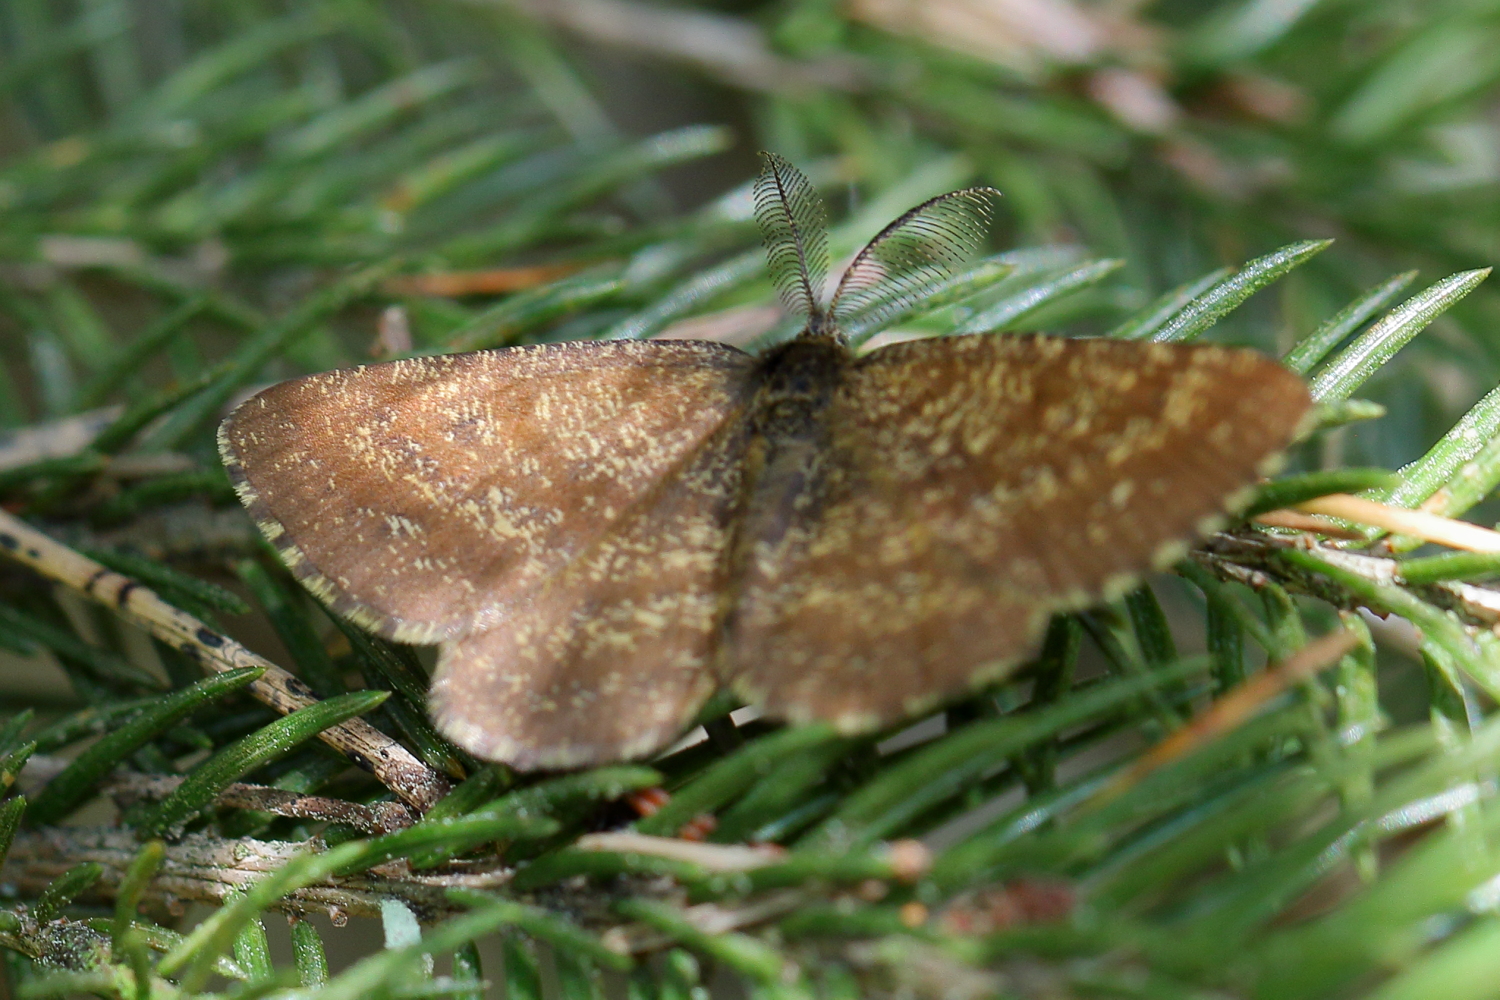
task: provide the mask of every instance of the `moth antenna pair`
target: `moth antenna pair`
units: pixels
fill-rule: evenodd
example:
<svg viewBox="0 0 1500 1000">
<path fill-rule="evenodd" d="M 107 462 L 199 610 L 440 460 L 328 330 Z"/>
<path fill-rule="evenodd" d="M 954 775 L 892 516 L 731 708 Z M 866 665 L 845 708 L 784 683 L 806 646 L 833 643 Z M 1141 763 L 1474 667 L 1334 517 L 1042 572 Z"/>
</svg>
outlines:
<svg viewBox="0 0 1500 1000">
<path fill-rule="evenodd" d="M 829 268 L 826 219 L 822 200 L 808 179 L 787 160 L 775 153 L 762 152 L 764 167 L 754 187 L 756 214 L 767 253 L 769 271 L 784 308 L 791 314 L 805 316 L 814 335 L 858 316 L 867 324 L 900 311 L 914 299 L 953 273 L 980 249 L 987 237 L 998 192 L 990 187 L 973 187 L 939 195 L 911 208 L 881 230 L 852 260 L 825 307 L 822 299 Z"/>
</svg>

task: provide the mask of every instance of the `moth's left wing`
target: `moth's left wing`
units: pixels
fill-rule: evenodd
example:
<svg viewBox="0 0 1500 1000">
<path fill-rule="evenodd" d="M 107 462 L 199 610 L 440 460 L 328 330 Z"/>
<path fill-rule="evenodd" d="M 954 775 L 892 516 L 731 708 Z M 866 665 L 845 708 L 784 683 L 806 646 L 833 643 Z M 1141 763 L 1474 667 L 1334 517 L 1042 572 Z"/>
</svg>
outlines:
<svg viewBox="0 0 1500 1000">
<path fill-rule="evenodd" d="M 794 464 L 769 463 L 740 548 L 745 566 L 727 628 L 723 673 L 742 695 L 793 721 L 825 718 L 850 731 L 888 723 L 1003 675 L 1033 653 L 1050 614 L 1121 594 L 1146 571 L 1169 564 L 1243 498 L 1265 464 L 1287 446 L 1312 405 L 1306 389 L 1291 372 L 1253 352 L 1218 347 L 980 335 L 906 342 L 875 351 L 853 365 L 829 408 L 822 448 L 804 449 Z"/>
<path fill-rule="evenodd" d="M 309 376 L 274 385 L 244 403 L 221 425 L 220 445 L 227 469 L 249 511 L 299 579 L 334 611 L 397 642 L 434 643 L 487 627 L 510 616 L 511 606 L 649 503 L 662 480 L 674 480 L 719 428 L 740 420 L 755 384 L 753 358 L 723 345 L 690 341 L 580 341 L 402 360 Z"/>
<path fill-rule="evenodd" d="M 596 541 L 540 587 L 533 590 L 492 626 L 443 643 L 430 694 L 430 710 L 441 732 L 478 756 L 524 769 L 582 767 L 648 755 L 674 740 L 717 686 L 712 667 L 722 619 L 727 547 L 738 502 L 747 425 L 737 420 L 722 427 L 608 535 Z"/>
</svg>

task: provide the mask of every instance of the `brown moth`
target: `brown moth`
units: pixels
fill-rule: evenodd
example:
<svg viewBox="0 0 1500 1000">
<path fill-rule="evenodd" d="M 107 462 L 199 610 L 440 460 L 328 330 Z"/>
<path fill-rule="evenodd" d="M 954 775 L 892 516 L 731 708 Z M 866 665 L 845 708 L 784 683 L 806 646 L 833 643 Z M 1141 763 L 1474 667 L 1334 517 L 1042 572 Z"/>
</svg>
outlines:
<svg viewBox="0 0 1500 1000">
<path fill-rule="evenodd" d="M 1312 405 L 1301 380 L 1256 352 L 1220 347 L 987 334 L 908 341 L 856 356 L 839 332 L 852 319 L 867 327 L 900 309 L 969 256 L 984 240 L 993 191 L 972 188 L 935 198 L 904 213 L 857 255 L 825 306 L 827 256 L 821 200 L 787 161 L 769 154 L 755 194 L 772 273 L 785 306 L 808 317 L 800 336 L 757 357 L 711 341 L 572 342 L 395 361 L 282 382 L 245 402 L 221 426 L 220 451 L 245 505 L 295 574 L 338 614 L 393 641 L 441 645 L 430 708 L 440 731 L 480 757 L 531 769 L 573 767 L 650 754 L 674 740 L 713 691 L 726 685 L 770 714 L 796 722 L 823 719 L 850 733 L 888 724 L 1006 675 L 1035 651 L 1050 615 L 1118 596 L 1145 572 L 1171 563 L 1245 497 L 1259 470 L 1289 443 Z"/>
</svg>

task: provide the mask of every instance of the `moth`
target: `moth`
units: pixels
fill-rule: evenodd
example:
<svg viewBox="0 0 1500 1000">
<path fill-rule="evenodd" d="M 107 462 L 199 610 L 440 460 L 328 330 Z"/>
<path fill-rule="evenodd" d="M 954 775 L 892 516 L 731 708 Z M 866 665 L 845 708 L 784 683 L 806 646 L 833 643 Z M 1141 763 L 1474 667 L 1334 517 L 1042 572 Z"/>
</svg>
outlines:
<svg viewBox="0 0 1500 1000">
<path fill-rule="evenodd" d="M 787 160 L 768 154 L 754 194 L 773 279 L 786 309 L 807 319 L 799 336 L 756 357 L 719 343 L 686 341 L 570 342 L 393 361 L 281 382 L 246 401 L 220 427 L 220 452 L 244 504 L 295 575 L 335 612 L 392 641 L 440 645 L 429 708 L 440 731 L 479 757 L 523 768 L 568 768 L 651 754 L 675 740 L 710 695 L 725 686 L 770 715 L 798 723 L 822 719 L 851 734 L 890 724 L 1005 676 L 1035 652 L 1050 616 L 1121 595 L 1147 571 L 1171 563 L 1245 498 L 1259 471 L 1291 441 L 1312 406 L 1305 385 L 1285 368 L 1249 350 L 996 333 L 911 340 L 856 355 L 839 331 L 895 314 L 974 253 L 986 238 L 994 192 L 979 187 L 938 196 L 902 214 L 857 254 L 825 301 L 828 259 L 822 201 Z"/>
</svg>

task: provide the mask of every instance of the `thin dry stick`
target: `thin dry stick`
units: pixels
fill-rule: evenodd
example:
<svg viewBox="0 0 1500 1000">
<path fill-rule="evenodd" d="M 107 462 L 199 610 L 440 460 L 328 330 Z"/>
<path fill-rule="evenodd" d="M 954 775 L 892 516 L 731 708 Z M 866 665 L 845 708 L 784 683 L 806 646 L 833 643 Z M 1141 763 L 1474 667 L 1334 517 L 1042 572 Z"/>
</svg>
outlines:
<svg viewBox="0 0 1500 1000">
<path fill-rule="evenodd" d="M 625 831 L 587 834 L 579 837 L 573 846 L 585 850 L 641 854 L 694 863 L 707 870 L 718 872 L 739 872 L 775 864 L 785 859 L 786 850 L 774 845 L 725 845 L 701 843 L 666 837 L 660 837 Z"/>
<path fill-rule="evenodd" d="M 149 898 L 163 901 L 170 911 L 180 912 L 185 902 L 222 903 L 232 891 L 246 889 L 299 856 L 323 851 L 320 841 L 292 842 L 216 838 L 198 832 L 165 845 L 165 861 L 147 889 Z M 510 869 L 497 867 L 494 871 L 434 874 L 408 874 L 388 865 L 377 870 L 333 878 L 293 891 L 274 904 L 277 909 L 293 913 L 328 913 L 339 918 L 380 916 L 382 900 L 400 899 L 430 918 L 461 910 L 445 897 L 447 888 L 497 889 L 510 879 Z M 93 861 L 104 867 L 102 878 L 90 892 L 111 899 L 141 846 L 134 831 L 116 828 L 76 827 L 51 827 L 18 833 L 2 868 L 5 882 L 27 897 L 34 897 L 61 874 L 79 863 Z"/>
<path fill-rule="evenodd" d="M 1255 523 L 1266 526 L 1315 533 L 1330 537 L 1351 540 L 1363 540 L 1365 535 L 1349 529 L 1329 518 L 1304 513 L 1289 509 L 1279 509 L 1251 518 Z"/>
<path fill-rule="evenodd" d="M 490 269 L 475 271 L 452 271 L 435 273 L 400 275 L 386 279 L 382 289 L 389 294 L 400 296 L 412 295 L 423 296 L 454 297 L 485 294 L 505 294 L 532 288 L 545 282 L 571 274 L 581 269 L 582 265 L 575 263 L 554 264 Z"/>
<path fill-rule="evenodd" d="M 1256 590 L 1273 581 L 1297 593 L 1303 593 L 1350 610 L 1367 602 L 1351 601 L 1339 587 L 1318 575 L 1294 570 L 1274 557 L 1279 550 L 1293 548 L 1307 551 L 1323 561 L 1356 574 L 1382 586 L 1406 586 L 1417 596 L 1443 609 L 1455 612 L 1472 634 L 1476 627 L 1490 628 L 1500 624 L 1500 591 L 1486 586 L 1454 580 L 1418 585 L 1406 584 L 1402 577 L 1400 562 L 1392 558 L 1352 552 L 1288 538 L 1255 532 L 1216 535 L 1207 547 L 1197 550 L 1192 557 L 1220 578 L 1240 582 Z M 1378 612 L 1388 610 L 1371 605 L 1371 609 Z"/>
<path fill-rule="evenodd" d="M 394 899 L 407 903 L 427 922 L 464 910 L 446 897 L 450 888 L 496 891 L 510 882 L 513 870 L 506 866 L 462 872 L 411 873 L 398 864 L 388 864 L 366 872 L 335 876 L 284 895 L 272 907 L 293 914 L 328 913 L 337 925 L 349 917 L 381 916 L 383 902 Z M 146 890 L 147 898 L 163 902 L 170 913 L 181 914 L 189 901 L 222 904 L 232 892 L 248 888 L 297 857 L 325 850 L 319 841 L 289 842 L 218 838 L 196 832 L 164 845 L 164 862 Z M 92 861 L 102 866 L 104 872 L 89 894 L 112 899 L 141 846 L 133 831 L 116 828 L 50 827 L 18 834 L 0 872 L 23 896 L 34 897 L 74 865 Z M 602 935 L 603 944 L 622 953 L 639 953 L 672 943 L 655 928 L 619 923 L 600 910 L 598 888 L 560 886 L 546 889 L 544 902 L 551 910 L 568 913 Z M 684 909 L 683 917 L 704 933 L 718 934 L 763 923 L 823 897 L 802 889 L 774 891 L 739 904 L 706 903 Z M 681 891 L 670 884 L 637 884 L 633 888 L 639 895 L 677 900 Z"/>
<path fill-rule="evenodd" d="M 407 807 L 399 803 L 385 802 L 369 806 L 340 799 L 305 794 L 261 785 L 236 782 L 226 786 L 214 801 L 213 807 L 258 810 L 285 817 L 345 823 L 369 834 L 382 834 L 410 827 L 416 818 Z M 180 776 L 130 775 L 111 784 L 109 793 L 120 807 L 127 808 L 140 800 L 158 801 L 165 798 L 179 787 L 185 779 Z"/>
<path fill-rule="evenodd" d="M 641 854 L 690 862 L 710 871 L 721 872 L 747 871 L 786 861 L 787 850 L 775 844 L 735 845 L 712 844 L 641 834 L 630 831 L 612 831 L 582 835 L 573 844 L 576 849 Z M 932 861 L 931 850 L 917 840 L 901 839 L 884 846 L 885 856 L 890 863 L 893 877 L 902 882 L 913 883 L 930 869 Z"/>
<path fill-rule="evenodd" d="M 1112 798 L 1135 784 L 1149 773 L 1174 760 L 1179 759 L 1242 723 L 1266 703 L 1293 685 L 1303 681 L 1336 662 L 1359 644 L 1359 637 L 1350 631 L 1340 628 L 1309 643 L 1282 663 L 1265 671 L 1235 688 L 1153 747 L 1099 793 L 1102 799 Z"/>
<path fill-rule="evenodd" d="M 1295 509 L 1307 513 L 1342 518 L 1459 549 L 1480 552 L 1500 552 L 1500 533 L 1471 523 L 1426 512 L 1395 507 L 1347 494 L 1333 494 L 1297 504 Z"/>
<path fill-rule="evenodd" d="M 246 689 L 258 700 L 284 714 L 318 702 L 317 696 L 296 677 L 168 603 L 142 584 L 111 570 L 48 537 L 7 512 L 0 510 L 0 552 L 46 576 L 126 615 L 187 656 L 217 673 L 244 667 L 264 667 L 266 672 Z M 350 761 L 371 773 L 419 812 L 424 812 L 451 789 L 445 777 L 416 758 L 409 750 L 362 719 L 352 719 L 322 731 L 318 737 L 345 755 Z"/>
</svg>

